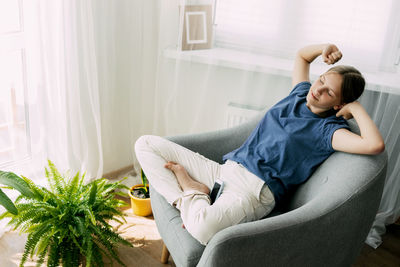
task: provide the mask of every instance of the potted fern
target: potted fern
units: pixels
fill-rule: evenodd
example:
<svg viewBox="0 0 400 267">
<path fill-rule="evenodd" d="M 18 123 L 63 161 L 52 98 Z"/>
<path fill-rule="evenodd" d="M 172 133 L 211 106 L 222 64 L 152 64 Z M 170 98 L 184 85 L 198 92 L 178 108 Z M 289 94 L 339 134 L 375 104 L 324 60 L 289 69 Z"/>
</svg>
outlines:
<svg viewBox="0 0 400 267">
<path fill-rule="evenodd" d="M 141 176 L 142 184 L 134 185 L 136 186 L 131 187 L 129 191 L 129 195 L 131 200 L 131 206 L 134 214 L 138 215 L 139 216 L 148 216 L 152 214 L 151 204 L 150 199 L 149 188 L 148 181 L 142 169 L 141 172 Z"/>
<path fill-rule="evenodd" d="M 113 220 L 120 222 L 119 218 L 125 221 L 122 212 L 119 208 L 127 204 L 115 198 L 118 193 L 115 189 L 127 189 L 120 182 L 110 183 L 105 179 L 98 179 L 86 184 L 84 182 L 84 175 L 80 176 L 79 172 L 73 177 L 67 178 L 61 175 L 52 162 L 48 161 L 48 170 L 46 167 L 46 175 L 50 189 L 36 185 L 29 179 L 23 176 L 19 177 L 16 173 L 0 171 L 0 183 L 21 193 L 13 203 L 0 188 L 0 204 L 6 208 L 6 212 L 0 215 L 0 219 L 10 217 L 9 225 L 13 225 L 15 229 L 19 229 L 22 234 L 27 232 L 28 236 L 20 266 L 24 265 L 28 258 L 36 254 L 38 258 L 37 266 L 41 266 L 47 260 L 47 266 L 104 266 L 103 255 L 111 260 L 115 259 L 121 265 L 126 266 L 119 258 L 116 249 L 116 245 L 121 244 L 129 246 L 133 245 L 114 232 L 108 221 Z"/>
</svg>

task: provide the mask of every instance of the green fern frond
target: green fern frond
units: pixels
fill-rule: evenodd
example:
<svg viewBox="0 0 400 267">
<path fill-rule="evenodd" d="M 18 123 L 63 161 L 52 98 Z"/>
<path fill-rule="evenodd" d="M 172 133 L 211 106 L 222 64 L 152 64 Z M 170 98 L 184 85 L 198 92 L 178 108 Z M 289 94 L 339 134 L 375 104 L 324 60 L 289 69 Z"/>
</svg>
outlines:
<svg viewBox="0 0 400 267">
<path fill-rule="evenodd" d="M 34 195 L 33 197 L 29 198 L 30 199 L 34 198 L 40 201 L 42 201 L 44 197 L 44 193 L 42 189 L 36 185 L 33 181 L 26 177 L 21 175 L 21 178 L 28 184 Z"/>
<path fill-rule="evenodd" d="M 61 255 L 61 261 L 63 266 L 79 267 L 80 255 L 79 250 L 74 246 L 70 240 L 66 240 L 63 244 L 63 252 Z"/>
<path fill-rule="evenodd" d="M 0 186 L 0 189 L 11 189 L 9 190 L 15 189 L 13 187 L 9 186 Z"/>
<path fill-rule="evenodd" d="M 126 266 L 119 258 L 117 254 L 115 249 L 114 244 L 121 244 L 126 245 L 132 247 L 132 244 L 127 241 L 121 237 L 116 233 L 106 227 L 101 227 L 103 226 L 98 225 L 98 227 L 91 227 L 94 233 L 104 247 L 107 248 L 107 251 L 112 257 L 114 259 L 120 264 L 124 266 Z"/>
<path fill-rule="evenodd" d="M 80 174 L 78 171 L 76 174 L 71 180 L 68 186 L 67 185 L 68 190 L 68 194 L 67 192 L 68 197 L 72 197 L 76 196 L 77 191 L 78 192 L 80 180 Z"/>
<path fill-rule="evenodd" d="M 102 267 L 104 267 L 104 263 L 102 258 L 101 250 L 95 242 L 93 242 L 92 255 L 93 255 L 92 257 L 94 260 L 97 266 Z"/>
<path fill-rule="evenodd" d="M 64 204 L 64 203 L 61 199 L 62 195 L 55 193 L 51 191 L 46 188 L 42 187 L 44 188 L 39 188 L 42 190 L 43 194 L 44 197 L 42 201 L 47 203 L 55 207 L 56 206 L 63 206 Z"/>
<path fill-rule="evenodd" d="M 111 265 L 112 266 L 113 257 L 109 251 L 105 249 L 103 245 L 101 245 L 101 241 L 97 238 L 94 238 L 93 241 L 93 247 L 96 247 L 100 253 L 108 259 L 111 261 L 107 264 L 107 266 Z"/>
<path fill-rule="evenodd" d="M 50 171 L 46 169 L 46 176 L 48 179 L 49 185 L 50 185 L 53 192 L 56 192 L 60 194 L 64 194 L 63 189 L 65 186 L 65 182 L 63 177 L 59 172 L 53 163 L 49 160 L 48 159 L 48 164 Z"/>
<path fill-rule="evenodd" d="M 48 253 L 49 248 L 51 244 L 52 234 L 51 236 L 48 232 L 39 242 L 37 246 L 36 254 L 38 255 L 37 267 L 42 265 Z"/>
<path fill-rule="evenodd" d="M 43 235 L 43 236 L 40 240 L 37 245 L 37 249 L 36 251 L 38 255 L 46 255 L 47 253 L 48 247 L 49 247 L 51 243 L 52 235 L 51 236 L 49 232 L 48 233 Z"/>
<path fill-rule="evenodd" d="M 132 247 L 132 244 L 124 239 L 118 234 L 111 230 L 110 228 L 106 227 L 100 227 L 100 230 L 105 237 L 109 240 L 116 244 L 122 244 L 127 246 Z"/>
<path fill-rule="evenodd" d="M 39 254 L 38 255 L 38 259 L 36 263 L 36 267 L 40 267 L 44 262 L 46 256 L 46 252 L 43 253 Z"/>
<path fill-rule="evenodd" d="M 87 245 L 87 249 L 85 254 L 86 256 L 86 265 L 87 267 L 91 266 L 93 253 L 93 241 L 91 240 L 90 239 Z"/>
<path fill-rule="evenodd" d="M 113 243 L 110 241 L 108 236 L 103 234 L 103 231 L 99 230 L 102 228 L 100 227 L 94 227 L 92 226 L 90 227 L 93 233 L 96 237 L 107 250 L 107 251 L 112 257 L 113 258 L 117 260 L 120 264 L 125 266 L 119 259 L 114 247 Z"/>
<path fill-rule="evenodd" d="M 71 236 L 71 238 L 76 247 L 79 249 L 80 253 L 81 254 L 85 254 L 84 251 L 85 251 L 84 246 L 85 248 L 85 243 L 81 241 L 81 237 L 79 240 L 74 236 Z"/>
<path fill-rule="evenodd" d="M 95 202 L 96 198 L 96 195 L 98 191 L 97 188 L 97 184 L 95 183 L 93 183 L 92 186 L 89 197 L 88 204 L 88 205 L 92 206 Z"/>
<path fill-rule="evenodd" d="M 129 190 L 128 186 L 125 190 L 126 191 L 119 191 L 115 192 L 115 195 L 120 196 L 125 198 L 129 198 L 129 194 L 127 193 L 125 193 Z"/>
<path fill-rule="evenodd" d="M 48 169 L 45 166 L 45 176 L 47 179 L 47 181 L 51 191 L 56 191 L 56 186 Z"/>
<path fill-rule="evenodd" d="M 74 216 L 76 217 L 73 217 L 74 222 L 76 226 L 76 231 L 77 229 L 78 236 L 83 236 L 85 232 L 84 219 L 83 221 L 82 217 Z"/>
<path fill-rule="evenodd" d="M 92 225 L 96 225 L 96 220 L 94 215 L 90 208 L 86 207 L 84 208 L 84 212 L 87 217 L 87 221 L 90 221 Z"/>
<path fill-rule="evenodd" d="M 22 224 L 28 222 L 29 222 L 36 218 L 42 218 L 42 216 L 46 213 L 43 211 L 41 211 L 37 209 L 28 209 L 24 208 L 26 209 L 20 209 L 20 215 L 17 217 L 15 217 L 16 221 L 16 227 L 18 227 Z M 18 205 L 18 207 L 20 206 L 22 205 Z"/>
<path fill-rule="evenodd" d="M 1 214 L 0 215 L 0 220 L 4 219 L 5 218 L 12 218 L 14 215 L 7 211 L 6 211 Z"/>
<path fill-rule="evenodd" d="M 78 188 L 78 192 L 76 193 L 81 194 L 83 189 L 84 189 L 85 179 L 86 173 L 83 173 L 79 181 L 78 187 L 76 188 Z"/>
<path fill-rule="evenodd" d="M 57 267 L 59 266 L 61 250 L 60 246 L 58 246 L 58 242 L 53 239 L 51 242 L 50 248 L 47 261 L 47 266 L 50 267 Z"/>
<path fill-rule="evenodd" d="M 25 246 L 24 252 L 21 260 L 20 265 L 21 267 L 25 263 L 28 257 L 29 254 L 32 258 L 33 253 L 34 255 L 35 248 L 40 239 L 41 239 L 42 235 L 48 231 L 50 227 L 49 225 L 41 225 L 37 227 L 36 231 L 31 232 L 28 236 Z"/>
</svg>

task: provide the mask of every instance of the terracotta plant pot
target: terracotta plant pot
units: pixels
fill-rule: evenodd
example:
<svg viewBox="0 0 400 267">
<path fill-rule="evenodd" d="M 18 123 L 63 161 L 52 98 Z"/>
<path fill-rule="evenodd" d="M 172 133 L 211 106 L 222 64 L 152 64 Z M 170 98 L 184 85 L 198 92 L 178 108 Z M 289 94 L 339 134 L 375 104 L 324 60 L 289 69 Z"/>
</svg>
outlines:
<svg viewBox="0 0 400 267">
<path fill-rule="evenodd" d="M 140 216 L 148 216 L 152 214 L 152 212 L 150 198 L 142 199 L 143 198 L 138 198 L 132 195 L 132 190 L 138 187 L 143 187 L 143 184 L 139 184 L 130 188 L 129 193 L 129 194 L 131 201 L 131 206 L 134 214 Z"/>
</svg>

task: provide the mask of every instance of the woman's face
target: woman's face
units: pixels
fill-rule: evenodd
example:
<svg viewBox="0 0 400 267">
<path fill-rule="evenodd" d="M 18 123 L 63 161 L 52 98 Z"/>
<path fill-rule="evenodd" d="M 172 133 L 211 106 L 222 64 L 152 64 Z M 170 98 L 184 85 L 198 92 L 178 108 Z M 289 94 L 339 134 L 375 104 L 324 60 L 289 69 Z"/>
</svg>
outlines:
<svg viewBox="0 0 400 267">
<path fill-rule="evenodd" d="M 328 72 L 321 75 L 312 85 L 307 95 L 307 105 L 311 111 L 318 114 L 334 108 L 336 111 L 342 107 L 342 94 L 341 90 L 342 80 L 342 76 L 335 72 Z"/>
</svg>

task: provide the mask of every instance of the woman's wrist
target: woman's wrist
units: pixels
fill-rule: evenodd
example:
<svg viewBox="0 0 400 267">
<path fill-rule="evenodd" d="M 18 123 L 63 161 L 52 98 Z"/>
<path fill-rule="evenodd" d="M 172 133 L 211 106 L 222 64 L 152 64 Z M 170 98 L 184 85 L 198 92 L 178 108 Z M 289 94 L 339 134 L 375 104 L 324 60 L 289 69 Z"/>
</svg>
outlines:
<svg viewBox="0 0 400 267">
<path fill-rule="evenodd" d="M 318 44 L 314 45 L 311 45 L 304 47 L 303 48 L 299 50 L 298 54 L 306 61 L 309 63 L 312 63 L 318 56 L 322 55 L 322 54 L 324 50 L 329 44 Z"/>
<path fill-rule="evenodd" d="M 358 114 L 366 112 L 362 105 L 357 101 L 353 101 L 355 102 L 350 103 L 349 109 L 350 113 L 354 116 L 352 117 L 356 117 Z"/>
</svg>

